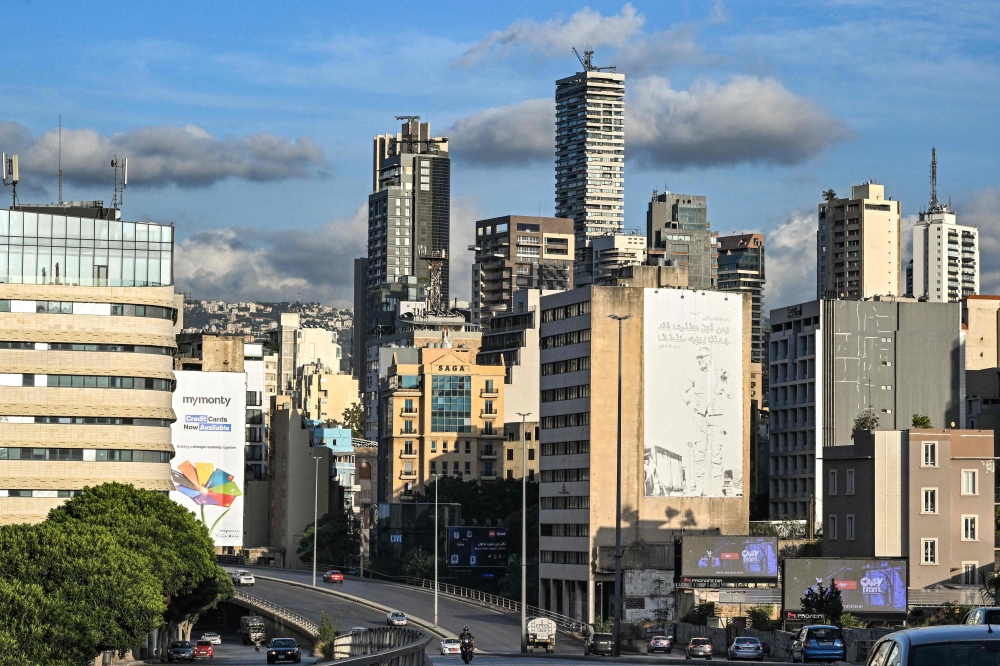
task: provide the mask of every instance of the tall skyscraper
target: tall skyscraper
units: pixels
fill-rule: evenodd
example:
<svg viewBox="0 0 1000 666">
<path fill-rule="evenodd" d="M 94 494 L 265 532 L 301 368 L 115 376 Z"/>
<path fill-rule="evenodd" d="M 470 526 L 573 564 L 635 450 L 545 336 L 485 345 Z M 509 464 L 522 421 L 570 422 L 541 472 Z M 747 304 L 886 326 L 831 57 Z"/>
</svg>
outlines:
<svg viewBox="0 0 1000 666">
<path fill-rule="evenodd" d="M 937 174 L 936 151 L 932 148 L 931 181 L 931 197 L 928 209 L 919 213 L 919 219 L 913 229 L 913 260 L 907 271 L 907 294 L 934 302 L 954 302 L 979 292 L 979 261 L 978 228 L 957 224 L 956 214 L 947 204 L 937 199 Z"/>
<path fill-rule="evenodd" d="M 764 346 L 763 316 L 765 273 L 765 240 L 763 234 L 752 233 L 718 237 L 718 290 L 752 294 L 751 315 L 752 322 L 751 359 L 753 363 L 762 363 Z"/>
<path fill-rule="evenodd" d="M 591 283 L 592 260 L 589 247 L 591 238 L 620 231 L 624 225 L 624 74 L 616 73 L 614 67 L 595 67 L 592 63 L 592 51 L 587 50 L 581 61 L 584 71 L 556 81 L 556 217 L 573 219 L 574 223 L 575 243 L 574 284 L 578 286 Z"/>
<path fill-rule="evenodd" d="M 710 224 L 707 218 L 707 199 L 703 196 L 654 191 L 647 209 L 647 244 L 650 263 L 663 259 L 688 268 L 688 285 L 695 289 L 715 289 L 718 285 L 718 256 L 717 233 L 710 230 Z"/>
<path fill-rule="evenodd" d="M 900 280 L 900 227 L 901 223 L 900 202 L 885 197 L 883 185 L 870 181 L 861 185 L 852 186 L 851 198 L 837 198 L 833 190 L 829 191 L 830 198 L 818 207 L 817 262 L 817 298 L 865 299 L 877 295 L 902 295 Z"/>
</svg>

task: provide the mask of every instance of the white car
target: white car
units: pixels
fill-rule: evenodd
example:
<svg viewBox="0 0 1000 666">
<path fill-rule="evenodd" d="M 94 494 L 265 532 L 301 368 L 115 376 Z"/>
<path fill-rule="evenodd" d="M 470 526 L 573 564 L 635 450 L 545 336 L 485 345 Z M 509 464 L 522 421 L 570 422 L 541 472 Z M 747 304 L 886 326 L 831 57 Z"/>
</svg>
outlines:
<svg viewBox="0 0 1000 666">
<path fill-rule="evenodd" d="M 387 615 L 388 626 L 407 626 L 407 619 L 404 613 L 397 611 L 390 611 Z"/>
<path fill-rule="evenodd" d="M 442 640 L 440 646 L 440 651 L 441 655 L 461 654 L 461 646 L 460 641 L 456 638 L 447 638 Z"/>
<path fill-rule="evenodd" d="M 232 574 L 231 579 L 234 585 L 241 586 L 253 586 L 255 583 L 255 578 L 249 571 L 241 570 Z"/>
<path fill-rule="evenodd" d="M 202 641 L 207 641 L 214 645 L 220 645 L 222 641 L 220 635 L 214 632 L 207 632 L 202 634 L 199 640 Z"/>
</svg>

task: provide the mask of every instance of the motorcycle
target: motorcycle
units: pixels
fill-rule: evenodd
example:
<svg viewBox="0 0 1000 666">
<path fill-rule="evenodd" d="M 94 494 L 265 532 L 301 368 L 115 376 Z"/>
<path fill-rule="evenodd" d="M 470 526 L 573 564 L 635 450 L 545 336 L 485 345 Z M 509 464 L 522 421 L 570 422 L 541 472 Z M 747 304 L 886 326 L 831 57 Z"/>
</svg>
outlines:
<svg viewBox="0 0 1000 666">
<path fill-rule="evenodd" d="M 469 664 L 473 658 L 474 650 L 474 644 L 471 637 L 463 637 L 461 640 L 461 655 L 464 663 Z"/>
</svg>

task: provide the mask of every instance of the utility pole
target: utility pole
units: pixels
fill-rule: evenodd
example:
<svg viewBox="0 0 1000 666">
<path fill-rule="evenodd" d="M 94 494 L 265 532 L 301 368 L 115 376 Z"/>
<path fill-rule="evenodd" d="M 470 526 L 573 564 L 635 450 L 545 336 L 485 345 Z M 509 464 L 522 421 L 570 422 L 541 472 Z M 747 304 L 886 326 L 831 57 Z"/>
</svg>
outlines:
<svg viewBox="0 0 1000 666">
<path fill-rule="evenodd" d="M 522 419 L 522 434 L 521 438 L 522 448 L 522 538 L 521 561 L 521 654 L 528 653 L 526 630 L 527 587 L 526 582 L 527 571 L 526 566 L 526 555 L 527 551 L 526 542 L 526 526 L 527 522 L 526 507 L 527 456 L 526 451 L 526 417 L 532 413 L 517 413 Z"/>
<path fill-rule="evenodd" d="M 438 573 L 438 542 L 439 538 L 438 517 L 438 498 L 439 476 L 435 471 L 434 475 L 435 479 L 435 500 L 434 523 L 434 621 L 433 626 L 438 628 L 438 596 L 439 592 Z"/>
<path fill-rule="evenodd" d="M 314 532 L 314 541 L 312 575 L 312 586 L 316 588 L 317 582 L 318 526 L 318 476 L 319 462 L 323 457 L 312 456 L 315 462 L 314 497 L 314 520 L 313 524 Z"/>
<path fill-rule="evenodd" d="M 622 454 L 622 324 L 624 320 L 629 319 L 632 315 L 608 315 L 618 322 L 618 367 L 617 390 L 617 446 L 616 469 L 616 511 L 615 534 L 615 585 L 613 639 L 613 656 L 620 656 L 622 598 L 621 547 L 621 520 L 622 466 L 621 460 Z"/>
</svg>

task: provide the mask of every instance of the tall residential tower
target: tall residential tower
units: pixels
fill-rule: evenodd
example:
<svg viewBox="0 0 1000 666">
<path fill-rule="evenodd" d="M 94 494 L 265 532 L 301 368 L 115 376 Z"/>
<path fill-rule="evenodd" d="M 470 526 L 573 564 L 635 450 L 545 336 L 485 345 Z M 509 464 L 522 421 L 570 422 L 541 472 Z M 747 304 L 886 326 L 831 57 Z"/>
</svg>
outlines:
<svg viewBox="0 0 1000 666">
<path fill-rule="evenodd" d="M 719 290 L 751 294 L 752 299 L 751 314 L 752 322 L 751 357 L 752 363 L 762 363 L 764 355 L 763 308 L 764 302 L 765 268 L 765 240 L 763 234 L 751 233 L 718 237 L 718 286 Z"/>
</svg>

